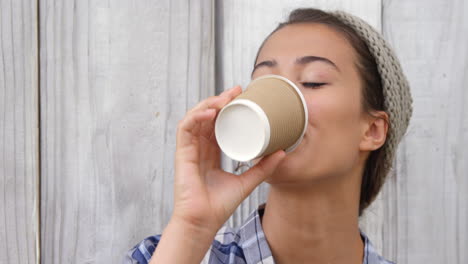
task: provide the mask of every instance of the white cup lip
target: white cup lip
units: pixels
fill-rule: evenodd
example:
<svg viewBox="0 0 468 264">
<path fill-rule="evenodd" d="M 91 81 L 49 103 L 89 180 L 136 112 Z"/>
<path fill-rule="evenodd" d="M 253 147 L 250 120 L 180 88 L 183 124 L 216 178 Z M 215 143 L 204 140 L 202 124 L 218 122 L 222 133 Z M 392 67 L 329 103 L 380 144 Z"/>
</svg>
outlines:
<svg viewBox="0 0 468 264">
<path fill-rule="evenodd" d="M 252 81 L 252 82 L 263 79 L 270 78 L 274 78 L 282 80 L 286 82 L 294 88 L 299 96 L 302 103 L 303 108 L 305 116 L 305 120 L 303 130 L 300 136 L 296 142 L 291 146 L 284 151 L 287 153 L 292 152 L 300 143 L 302 140 L 306 131 L 308 122 L 308 111 L 306 102 L 304 97 L 302 93 L 298 87 L 290 80 L 282 76 L 273 74 L 269 74 L 267 75 L 263 75 L 253 80 Z"/>
<path fill-rule="evenodd" d="M 223 149 L 222 144 L 219 144 L 218 131 L 219 127 L 218 122 L 215 122 L 215 136 L 220 148 L 226 155 L 232 159 L 237 161 L 244 162 L 250 161 L 261 156 L 264 152 L 268 146 L 270 142 L 270 124 L 267 115 L 259 105 L 252 101 L 247 99 L 236 99 L 223 107 L 223 109 L 219 112 L 218 117 L 220 117 L 223 112 L 230 107 L 237 105 L 242 105 L 247 107 L 255 112 L 259 118 L 263 126 L 264 130 L 263 129 L 264 135 L 264 141 L 260 150 L 251 157 L 247 156 L 237 153 L 230 152 Z"/>
</svg>

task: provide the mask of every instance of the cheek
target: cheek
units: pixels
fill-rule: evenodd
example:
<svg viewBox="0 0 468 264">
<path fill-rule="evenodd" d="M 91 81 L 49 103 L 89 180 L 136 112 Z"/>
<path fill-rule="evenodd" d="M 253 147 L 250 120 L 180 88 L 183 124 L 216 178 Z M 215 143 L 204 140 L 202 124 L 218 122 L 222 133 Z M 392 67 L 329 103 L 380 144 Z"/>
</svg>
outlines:
<svg viewBox="0 0 468 264">
<path fill-rule="evenodd" d="M 348 140 L 355 139 L 356 133 L 358 134 L 360 130 L 360 126 L 361 110 L 359 96 L 342 93 L 335 93 L 324 91 L 320 93 L 318 92 L 306 95 L 309 119 L 308 121 L 309 127 L 307 132 L 309 137 L 319 137 L 323 139 L 329 138 L 334 141 L 343 143 L 343 140 Z M 329 144 L 332 142 L 326 142 Z"/>
<path fill-rule="evenodd" d="M 296 150 L 287 155 L 272 177 L 269 183 L 285 180 L 284 175 L 297 175 L 292 178 L 286 180 L 292 180 L 309 179 L 324 176 L 341 174 L 355 165 L 356 159 L 359 149 L 359 122 L 357 121 L 359 116 L 359 102 L 355 102 L 347 100 L 343 97 L 323 93 L 323 95 L 318 93 L 305 95 L 308 107 L 308 112 L 309 116 L 308 125 L 304 139 Z"/>
</svg>

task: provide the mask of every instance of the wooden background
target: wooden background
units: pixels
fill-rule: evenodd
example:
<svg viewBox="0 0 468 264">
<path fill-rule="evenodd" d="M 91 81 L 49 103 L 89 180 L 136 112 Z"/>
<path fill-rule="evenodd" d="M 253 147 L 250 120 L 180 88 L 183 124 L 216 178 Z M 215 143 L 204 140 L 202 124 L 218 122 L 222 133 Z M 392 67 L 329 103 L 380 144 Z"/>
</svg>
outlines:
<svg viewBox="0 0 468 264">
<path fill-rule="evenodd" d="M 468 79 L 468 4 L 462 0 L 354 0 L 303 1 L 257 0 L 158 0 L 59 1 L 43 0 L 0 0 L 0 189 L 0 263 L 84 263 L 118 263 L 126 251 L 146 236 L 162 232 L 170 216 L 173 202 L 172 191 L 176 124 L 186 111 L 200 100 L 237 84 L 247 85 L 256 51 L 264 37 L 295 7 L 317 7 L 327 9 L 343 9 L 363 18 L 382 32 L 395 48 L 410 81 L 414 100 L 414 113 L 408 132 L 400 146 L 394 170 L 377 200 L 361 219 L 361 225 L 377 248 L 385 257 L 398 263 L 468 263 Z M 264 200 L 268 186 L 262 184 L 239 208 L 227 224 L 236 225 Z M 231 171 L 236 164 L 225 158 L 222 165 Z"/>
</svg>

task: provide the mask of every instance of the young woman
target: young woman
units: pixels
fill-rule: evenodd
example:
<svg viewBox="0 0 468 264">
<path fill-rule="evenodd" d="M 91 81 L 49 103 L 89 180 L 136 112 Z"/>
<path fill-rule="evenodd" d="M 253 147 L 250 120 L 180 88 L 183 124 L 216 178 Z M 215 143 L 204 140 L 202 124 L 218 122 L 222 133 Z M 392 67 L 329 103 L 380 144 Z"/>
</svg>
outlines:
<svg viewBox="0 0 468 264">
<path fill-rule="evenodd" d="M 408 84 L 397 59 L 380 34 L 360 19 L 344 12 L 330 13 L 315 9 L 297 9 L 267 37 L 258 52 L 251 79 L 268 74 L 282 75 L 292 81 L 301 89 L 308 106 L 309 116 L 308 127 L 301 143 L 292 153 L 277 152 L 264 158 L 248 171 L 239 176 L 221 170 L 219 159 L 220 151 L 213 133 L 213 124 L 218 111 L 243 91 L 237 86 L 201 102 L 186 114 L 178 125 L 175 165 L 175 200 L 173 215 L 162 235 L 148 237 L 127 253 L 124 263 L 334 263 L 359 264 L 392 263 L 378 255 L 366 235 L 359 229 L 358 220 L 364 210 L 376 197 L 390 168 L 397 145 L 407 128 L 412 111 L 412 101 Z M 267 202 L 254 211 L 242 226 L 234 229 L 221 227 L 244 199 L 264 180 L 270 184 Z"/>
</svg>

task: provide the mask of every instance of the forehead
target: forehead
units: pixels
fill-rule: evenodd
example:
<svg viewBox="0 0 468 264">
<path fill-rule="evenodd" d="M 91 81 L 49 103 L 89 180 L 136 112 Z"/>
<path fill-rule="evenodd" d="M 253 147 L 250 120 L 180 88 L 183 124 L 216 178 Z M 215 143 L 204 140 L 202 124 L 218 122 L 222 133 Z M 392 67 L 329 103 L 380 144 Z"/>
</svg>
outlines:
<svg viewBox="0 0 468 264">
<path fill-rule="evenodd" d="M 314 23 L 302 23 L 285 26 L 274 33 L 266 40 L 259 54 L 258 62 L 262 59 L 274 59 L 281 60 L 294 59 L 301 56 L 308 55 L 325 57 L 331 60 L 339 66 L 352 66 L 356 55 L 353 48 L 343 34 L 328 26 Z"/>
</svg>

